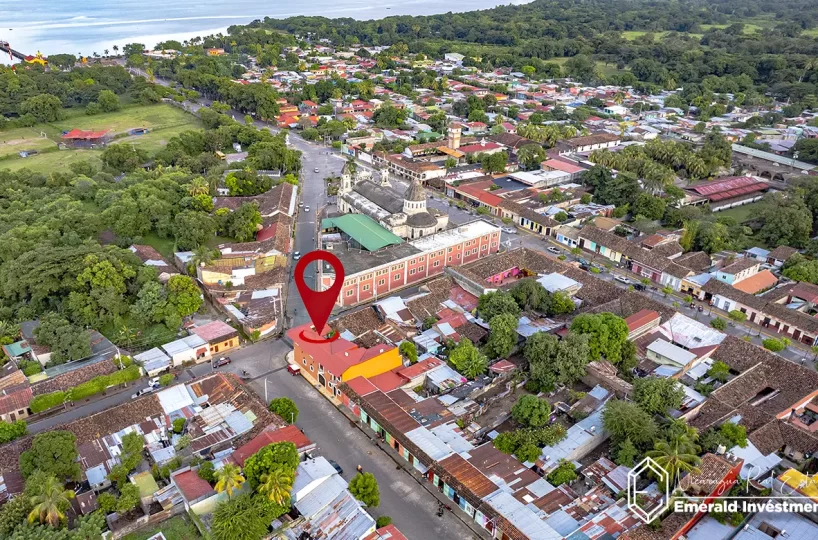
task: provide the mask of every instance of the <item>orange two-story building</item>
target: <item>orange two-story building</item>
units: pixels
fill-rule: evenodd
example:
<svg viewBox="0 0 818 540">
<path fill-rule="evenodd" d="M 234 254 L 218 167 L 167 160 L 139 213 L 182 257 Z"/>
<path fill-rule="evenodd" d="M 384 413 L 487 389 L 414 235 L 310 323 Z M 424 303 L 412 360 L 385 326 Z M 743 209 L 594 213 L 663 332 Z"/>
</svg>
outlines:
<svg viewBox="0 0 818 540">
<path fill-rule="evenodd" d="M 318 385 L 321 391 L 335 400 L 339 399 L 341 393 L 337 388 L 338 383 L 349 381 L 359 376 L 370 378 L 402 366 L 402 360 L 397 348 L 390 345 L 380 345 L 370 348 L 364 348 L 342 338 L 319 343 L 313 343 L 302 336 L 315 340 L 320 338 L 310 324 L 289 329 L 287 333 L 293 343 L 294 351 L 293 362 L 301 368 L 301 374 L 314 385 Z M 326 337 L 332 330 L 326 326 L 321 335 Z"/>
</svg>

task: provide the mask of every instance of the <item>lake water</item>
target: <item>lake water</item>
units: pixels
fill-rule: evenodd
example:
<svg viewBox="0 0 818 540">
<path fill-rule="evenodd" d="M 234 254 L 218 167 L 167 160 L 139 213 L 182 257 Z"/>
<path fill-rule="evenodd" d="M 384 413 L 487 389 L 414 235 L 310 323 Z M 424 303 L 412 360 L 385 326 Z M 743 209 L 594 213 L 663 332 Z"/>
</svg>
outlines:
<svg viewBox="0 0 818 540">
<path fill-rule="evenodd" d="M 102 54 L 107 49 L 133 42 L 143 43 L 149 48 L 158 42 L 169 39 L 182 40 L 226 31 L 227 26 L 246 23 L 266 16 L 280 18 L 301 15 L 317 15 L 329 17 L 349 17 L 359 19 L 373 19 L 393 15 L 423 15 L 490 8 L 500 4 L 525 3 L 527 0 L 515 0 L 503 2 L 496 0 L 474 0 L 466 4 L 457 4 L 462 9 L 454 9 L 451 3 L 444 0 L 420 0 L 372 2 L 357 0 L 314 0 L 306 4 L 288 2 L 272 3 L 248 0 L 31 0 L 0 0 L 0 40 L 9 42 L 13 48 L 29 55 L 39 50 L 44 54 L 67 53 L 89 55 L 95 52 Z M 9 58 L 0 56 L 0 62 L 8 62 Z"/>
</svg>

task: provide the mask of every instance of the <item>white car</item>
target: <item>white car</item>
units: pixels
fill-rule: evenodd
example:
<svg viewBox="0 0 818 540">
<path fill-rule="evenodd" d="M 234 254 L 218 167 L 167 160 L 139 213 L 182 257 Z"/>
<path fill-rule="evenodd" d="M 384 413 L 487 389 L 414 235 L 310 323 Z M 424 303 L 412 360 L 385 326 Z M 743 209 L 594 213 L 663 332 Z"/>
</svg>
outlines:
<svg viewBox="0 0 818 540">
<path fill-rule="evenodd" d="M 553 254 L 558 255 L 562 254 L 561 250 L 558 248 L 551 246 L 550 246 L 546 248 L 547 251 Z"/>
<path fill-rule="evenodd" d="M 315 168 L 314 171 L 315 173 L 319 173 L 319 168 Z"/>
<path fill-rule="evenodd" d="M 160 382 L 159 377 L 154 377 L 148 381 L 149 386 L 154 387 L 154 388 L 160 386 Z"/>
<path fill-rule="evenodd" d="M 632 284 L 631 280 L 623 276 L 617 276 L 616 275 L 615 280 L 626 285 L 628 285 Z"/>
<path fill-rule="evenodd" d="M 154 391 L 155 389 L 154 387 L 150 386 L 138 391 L 134 394 L 132 394 L 131 399 L 135 399 L 143 395 Z"/>
<path fill-rule="evenodd" d="M 304 208 L 304 212 L 308 212 L 310 211 L 310 207 L 309 206 L 305 206 Z"/>
<path fill-rule="evenodd" d="M 299 251 L 295 251 L 293 254 L 293 260 L 297 260 L 299 259 L 301 255 Z"/>
<path fill-rule="evenodd" d="M 511 227 L 504 227 L 502 228 L 503 232 L 504 232 L 508 234 L 516 234 L 517 230 Z"/>
</svg>

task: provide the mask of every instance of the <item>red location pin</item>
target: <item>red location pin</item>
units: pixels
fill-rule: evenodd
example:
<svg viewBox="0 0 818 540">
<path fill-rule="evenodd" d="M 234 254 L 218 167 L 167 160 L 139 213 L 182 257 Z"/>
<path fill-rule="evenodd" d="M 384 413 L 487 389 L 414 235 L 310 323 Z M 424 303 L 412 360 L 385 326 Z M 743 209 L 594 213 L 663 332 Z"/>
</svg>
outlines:
<svg viewBox="0 0 818 540">
<path fill-rule="evenodd" d="M 295 282 L 316 333 L 320 336 L 328 320 L 343 285 L 345 277 L 344 267 L 339 259 L 332 253 L 321 250 L 316 250 L 308 253 L 299 260 L 295 268 Z M 317 260 L 326 261 L 335 269 L 335 279 L 333 285 L 325 291 L 315 291 L 307 285 L 304 279 L 304 272 L 308 264 Z M 340 336 L 337 332 L 331 339 L 316 339 L 307 337 L 302 330 L 300 337 L 306 341 L 321 343 L 334 340 Z"/>
</svg>

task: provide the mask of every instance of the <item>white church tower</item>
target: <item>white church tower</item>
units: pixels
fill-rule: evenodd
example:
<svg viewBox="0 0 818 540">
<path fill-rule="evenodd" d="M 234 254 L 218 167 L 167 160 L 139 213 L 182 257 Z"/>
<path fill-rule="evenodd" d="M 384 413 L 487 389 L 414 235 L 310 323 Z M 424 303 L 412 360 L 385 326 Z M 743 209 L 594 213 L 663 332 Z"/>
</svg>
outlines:
<svg viewBox="0 0 818 540">
<path fill-rule="evenodd" d="M 404 197 L 403 211 L 406 215 L 410 215 L 427 212 L 425 191 L 420 181 L 416 179 L 412 181 Z"/>
</svg>

